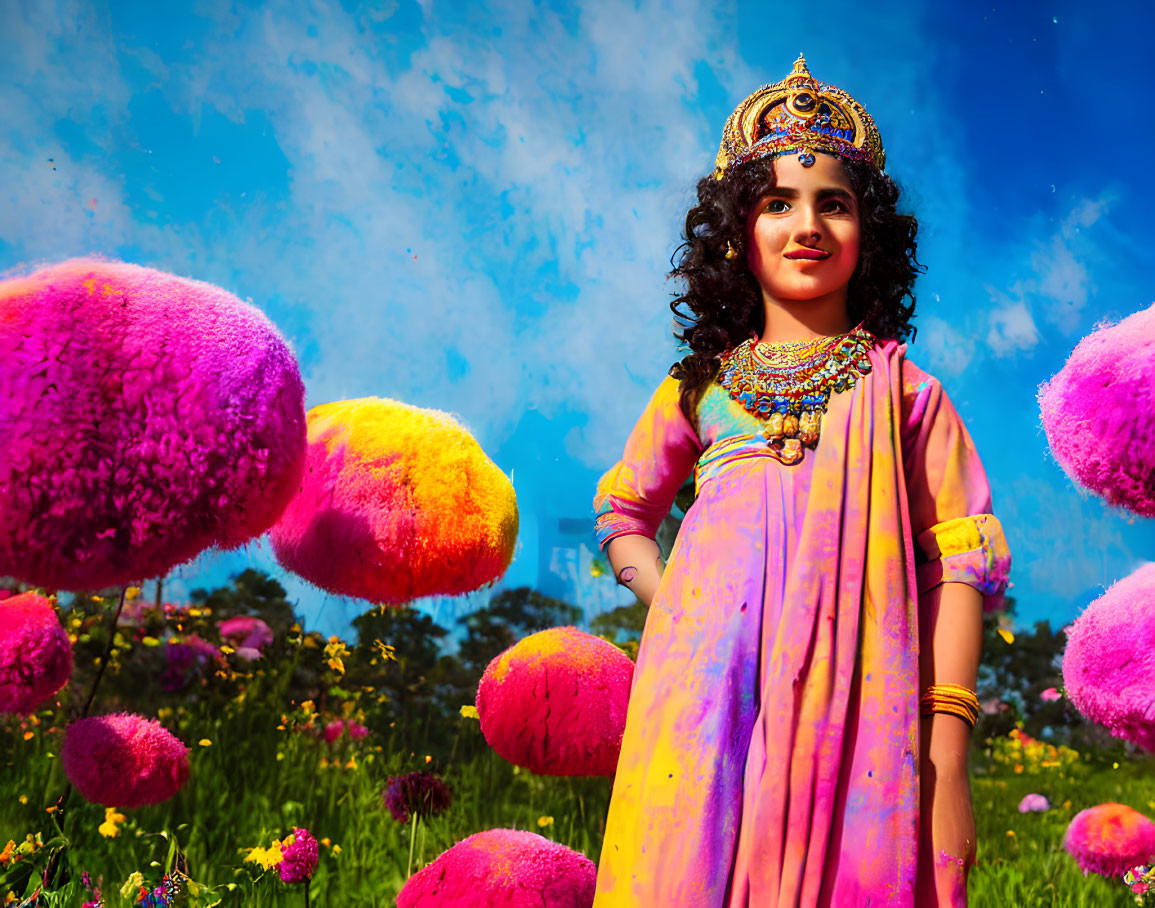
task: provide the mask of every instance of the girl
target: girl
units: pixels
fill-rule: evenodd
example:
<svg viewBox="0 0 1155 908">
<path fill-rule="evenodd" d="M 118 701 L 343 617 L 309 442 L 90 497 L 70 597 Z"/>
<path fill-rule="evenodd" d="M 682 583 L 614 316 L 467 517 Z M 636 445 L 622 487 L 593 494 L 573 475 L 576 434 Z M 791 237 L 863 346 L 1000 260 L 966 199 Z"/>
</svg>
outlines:
<svg viewBox="0 0 1155 908">
<path fill-rule="evenodd" d="M 714 175 L 701 180 L 675 273 L 688 285 L 679 299 L 694 315 L 680 339 L 692 350 L 659 385 L 627 440 L 622 460 L 601 478 L 594 501 L 597 536 L 619 580 L 651 606 L 639 650 L 597 877 L 594 908 L 775 908 L 779 906 L 965 906 L 967 874 L 977 851 L 967 769 L 967 738 L 979 710 L 975 693 L 983 611 L 998 607 L 1011 562 L 984 471 L 969 435 L 938 381 L 904 358 L 913 306 L 916 220 L 896 213 L 897 194 L 873 120 L 851 96 L 811 77 L 801 56 L 787 79 L 751 94 L 727 120 Z M 679 488 L 692 472 L 697 493 L 664 566 L 654 537 Z"/>
</svg>

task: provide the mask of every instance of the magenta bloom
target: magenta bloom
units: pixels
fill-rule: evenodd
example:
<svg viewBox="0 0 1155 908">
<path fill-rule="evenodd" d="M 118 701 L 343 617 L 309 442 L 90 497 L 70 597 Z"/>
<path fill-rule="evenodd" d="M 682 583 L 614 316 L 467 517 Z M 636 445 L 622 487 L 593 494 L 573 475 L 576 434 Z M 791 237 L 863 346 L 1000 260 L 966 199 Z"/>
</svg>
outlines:
<svg viewBox="0 0 1155 908">
<path fill-rule="evenodd" d="M 174 795 L 187 780 L 189 773 L 188 748 L 156 721 L 132 714 L 121 713 L 78 720 L 68 727 L 61 753 L 62 766 L 69 780 L 86 800 L 106 806 L 130 808 L 163 802 Z"/>
<path fill-rule="evenodd" d="M 1044 429 L 1056 460 L 1073 480 L 1115 505 L 1123 506 L 1143 516 L 1155 516 L 1155 366 L 1155 304 L 1114 324 L 1101 326 L 1079 342 L 1061 371 L 1040 387 L 1038 396 Z"/>
<path fill-rule="evenodd" d="M 161 679 L 161 688 L 167 692 L 175 692 L 186 686 L 198 670 L 202 670 L 210 664 L 221 664 L 222 658 L 219 649 L 193 633 L 178 643 L 167 643 L 165 649 L 166 667 Z"/>
<path fill-rule="evenodd" d="M 365 726 L 343 719 L 338 719 L 323 728 L 322 736 L 327 743 L 332 743 L 340 737 L 343 731 L 353 740 L 360 740 L 367 736 L 368 730 Z"/>
<path fill-rule="evenodd" d="M 1020 813 L 1033 812 L 1044 812 L 1050 809 L 1049 800 L 1044 796 L 1037 793 L 1029 793 L 1022 798 L 1018 808 Z"/>
<path fill-rule="evenodd" d="M 218 626 L 222 638 L 226 640 L 235 648 L 245 648 L 259 651 L 274 641 L 274 634 L 266 622 L 259 618 L 250 616 L 239 616 L 219 621 Z"/>
<path fill-rule="evenodd" d="M 1104 725 L 1114 736 L 1128 740 L 1149 751 L 1155 751 L 1155 565 L 1153 561 L 1113 585 L 1078 616 L 1069 633 L 1062 665 L 1065 686 L 1072 704 L 1088 719 Z"/>
<path fill-rule="evenodd" d="M 492 748 L 508 761 L 542 775 L 567 776 L 611 776 L 616 772 L 635 664 L 620 649 L 602 639 L 573 627 L 556 627 L 526 637 L 491 661 L 480 682 L 476 702 L 482 733 Z"/>
<path fill-rule="evenodd" d="M 1050 687 L 1041 692 L 1040 697 L 1043 700 L 1048 702 L 1060 700 L 1062 696 L 1054 687 Z"/>
<path fill-rule="evenodd" d="M 415 772 L 400 776 L 389 777 L 383 801 L 395 820 L 402 823 L 409 823 L 412 813 L 424 818 L 434 816 L 448 809 L 452 802 L 451 791 L 437 776 L 424 772 Z"/>
<path fill-rule="evenodd" d="M 360 740 L 364 738 L 368 735 L 368 730 L 366 726 L 347 721 L 345 723 L 346 732 L 352 740 Z"/>
<path fill-rule="evenodd" d="M 1065 835 L 1064 844 L 1068 851 L 1076 860 L 1085 876 L 1091 872 L 1107 877 L 1120 877 L 1135 865 L 1148 863 L 1155 854 L 1155 824 L 1142 814 L 1123 804 L 1108 802 L 1082 811 L 1073 818 Z"/>
<path fill-rule="evenodd" d="M 304 390 L 292 350 L 263 313 L 218 287 L 135 265 L 76 258 L 0 284 L 0 439 L 0 574 L 58 589 L 93 589 L 161 575 L 210 546 L 233 548 L 270 528 L 300 484 L 305 452 Z"/>
<path fill-rule="evenodd" d="M 506 829 L 491 829 L 472 835 L 449 848 L 430 864 L 411 876 L 397 896 L 397 908 L 417 908 L 421 906 L 476 906 L 499 905 L 503 908 L 588 908 L 593 902 L 597 871 L 596 864 L 583 854 L 531 832 Z"/>
<path fill-rule="evenodd" d="M 318 862 L 319 849 L 317 841 L 305 828 L 293 828 L 293 843 L 282 848 L 283 858 L 278 867 L 281 879 L 286 883 L 307 883 L 315 872 Z"/>
<path fill-rule="evenodd" d="M 50 601 L 44 597 L 29 592 L 0 600 L 0 713 L 31 714 L 43 700 L 59 691 L 70 679 L 73 664 L 70 641 Z"/>
</svg>

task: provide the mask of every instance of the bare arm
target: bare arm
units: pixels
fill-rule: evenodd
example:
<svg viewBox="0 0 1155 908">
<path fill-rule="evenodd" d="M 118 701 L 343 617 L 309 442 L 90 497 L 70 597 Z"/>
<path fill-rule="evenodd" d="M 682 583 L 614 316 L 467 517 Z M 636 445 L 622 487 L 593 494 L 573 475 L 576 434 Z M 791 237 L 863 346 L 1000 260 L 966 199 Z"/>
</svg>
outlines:
<svg viewBox="0 0 1155 908">
<path fill-rule="evenodd" d="M 968 744 L 971 728 L 963 719 L 942 712 L 921 717 L 920 806 L 922 835 L 919 888 L 929 904 L 954 908 L 967 905 L 966 878 L 978 852 L 968 773 Z M 982 646 L 983 595 L 966 583 L 946 582 L 926 592 L 921 608 L 926 610 L 929 634 L 920 648 L 920 692 L 932 683 L 952 683 L 975 689 Z M 929 896 L 933 885 L 933 901 Z"/>
<path fill-rule="evenodd" d="M 658 587 L 665 565 L 660 555 L 659 547 L 654 540 L 639 534 L 628 534 L 611 539 L 606 549 L 614 574 L 620 584 L 628 587 L 647 607 L 651 604 Z"/>
</svg>

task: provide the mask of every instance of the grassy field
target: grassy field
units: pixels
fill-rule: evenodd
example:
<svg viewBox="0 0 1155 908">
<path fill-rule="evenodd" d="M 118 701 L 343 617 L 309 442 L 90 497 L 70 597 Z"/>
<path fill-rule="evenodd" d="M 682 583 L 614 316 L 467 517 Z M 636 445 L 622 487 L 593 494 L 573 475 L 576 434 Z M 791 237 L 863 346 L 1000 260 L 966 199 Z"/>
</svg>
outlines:
<svg viewBox="0 0 1155 908">
<path fill-rule="evenodd" d="M 425 755 L 346 738 L 331 746 L 301 731 L 279 731 L 256 709 L 177 731 L 185 740 L 213 742 L 193 746 L 191 779 L 175 798 L 161 805 L 127 812 L 115 838 L 98 833 L 106 811 L 75 796 L 67 810 L 68 866 L 75 877 L 83 871 L 103 880 L 107 907 L 131 903 L 116 892 L 134 870 L 156 880 L 169 855 L 172 837 L 187 857 L 190 876 L 216 890 L 225 905 L 303 905 L 302 887 L 285 886 L 273 872 L 254 882 L 259 867 L 243 864 L 243 849 L 264 846 L 300 824 L 338 848 L 321 846 L 321 861 L 309 891 L 314 905 L 391 906 L 408 870 L 418 869 L 461 838 L 489 827 L 530 829 L 597 859 L 610 780 L 539 777 L 516 769 L 491 752 L 466 765 L 425 763 Z M 974 774 L 973 792 L 979 835 L 979 864 L 971 874 L 971 904 L 978 906 L 1121 906 L 1133 904 L 1123 884 L 1083 875 L 1061 845 L 1066 824 L 1079 809 L 1113 799 L 1149 813 L 1155 806 L 1155 781 L 1147 765 L 1125 764 L 1116 770 L 1002 776 Z M 6 727 L 0 740 L 7 758 L 0 782 L 0 839 L 20 840 L 31 831 L 49 837 L 55 828 L 44 807 L 55 802 L 65 785 L 58 758 L 60 733 L 40 726 L 27 741 L 18 727 Z M 452 789 L 455 801 L 448 811 L 416 826 L 396 822 L 381 803 L 386 777 L 419 769 L 439 772 Z M 1045 794 L 1055 806 L 1047 813 L 1019 814 L 1016 808 L 1021 796 L 1034 790 Z M 481 736 L 476 720 L 462 718 L 462 736 Z"/>
<path fill-rule="evenodd" d="M 534 831 L 598 860 L 611 787 L 609 778 L 543 778 L 514 767 L 485 746 L 476 718 L 457 717 L 435 745 L 421 730 L 411 736 L 390 728 L 373 710 L 385 697 L 357 693 L 345 670 L 359 657 L 333 641 L 301 634 L 295 626 L 276 659 L 264 659 L 249 671 L 220 670 L 181 690 L 166 692 L 150 681 L 164 647 L 151 638 L 129 639 L 119 633 L 95 713 L 127 708 L 155 717 L 191 747 L 191 778 L 175 797 L 160 805 L 121 812 L 109 837 L 104 807 L 87 803 L 74 791 L 63 814 L 63 888 L 44 903 L 75 908 L 92 896 L 79 883 L 82 872 L 100 882 L 106 908 L 132 904 L 119 890 L 135 871 L 153 886 L 175 861 L 211 893 L 198 903 L 231 906 L 305 905 L 305 891 L 245 860 L 249 849 L 266 846 L 302 825 L 321 841 L 319 866 L 309 888 L 310 904 L 347 907 L 392 905 L 406 878 L 458 841 L 478 831 L 501 827 Z M 1031 755 L 1002 739 L 994 760 L 977 748 L 972 756 L 972 790 L 979 836 L 979 862 L 970 877 L 970 905 L 1108 908 L 1135 904 L 1123 883 L 1082 874 L 1061 845 L 1065 829 L 1077 811 L 1116 800 L 1149 815 L 1155 812 L 1155 777 L 1150 760 L 1094 765 L 1084 756 L 1039 769 L 1041 743 Z M 51 808 L 68 787 L 59 760 L 66 714 L 75 714 L 93 674 L 91 653 L 103 649 L 97 617 L 70 613 L 64 617 L 73 637 L 78 667 L 58 706 L 49 705 L 30 719 L 0 716 L 0 848 L 39 833 L 45 843 L 62 833 Z M 388 778 L 420 770 L 440 776 L 452 790 L 453 805 L 438 816 L 412 823 L 397 822 L 381 800 Z M 341 714 L 364 720 L 371 733 L 357 742 L 344 735 L 330 745 L 315 733 L 324 722 Z M 1020 814 L 1016 807 L 1027 792 L 1040 792 L 1052 803 L 1049 812 Z M 302 677 L 319 692 L 318 707 L 290 696 Z M 0 905 L 4 904 L 15 865 L 0 854 Z M 43 866 L 50 847 L 24 857 L 22 867 Z M 25 877 L 15 895 L 31 891 Z"/>
</svg>

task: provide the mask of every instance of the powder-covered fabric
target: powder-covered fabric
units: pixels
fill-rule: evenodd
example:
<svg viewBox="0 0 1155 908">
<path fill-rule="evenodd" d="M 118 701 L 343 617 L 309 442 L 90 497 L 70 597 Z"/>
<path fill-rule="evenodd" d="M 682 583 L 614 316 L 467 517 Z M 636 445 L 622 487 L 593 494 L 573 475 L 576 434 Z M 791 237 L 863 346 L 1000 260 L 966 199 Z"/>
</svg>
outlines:
<svg viewBox="0 0 1155 908">
<path fill-rule="evenodd" d="M 697 433 L 678 408 L 678 381 L 667 377 L 658 388 L 628 439 L 622 460 L 601 477 L 594 503 L 599 543 L 633 532 L 652 537 L 682 484 L 699 463 L 697 498 L 686 514 L 648 614 L 636 665 L 598 870 L 594 908 L 734 908 L 750 906 L 913 906 L 918 856 L 919 650 L 929 643 L 929 610 L 919 610 L 919 597 L 941 582 L 964 582 L 982 592 L 987 609 L 999 607 L 1011 559 L 992 507 L 987 478 L 969 435 L 939 382 L 905 359 L 906 345 L 880 340 L 870 354 L 871 369 L 852 390 L 831 395 L 817 446 L 791 467 L 759 454 L 761 425 L 714 383 L 701 400 Z"/>
</svg>

